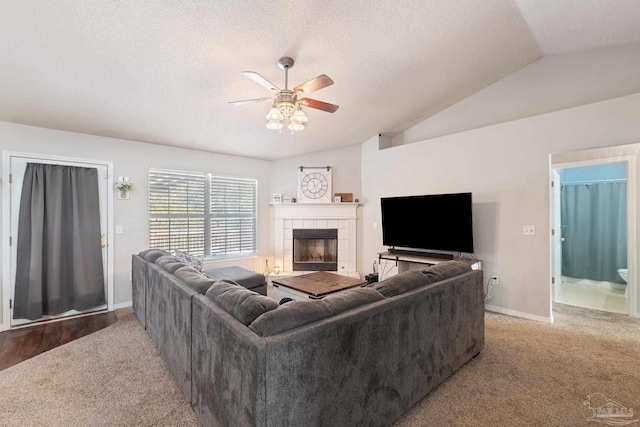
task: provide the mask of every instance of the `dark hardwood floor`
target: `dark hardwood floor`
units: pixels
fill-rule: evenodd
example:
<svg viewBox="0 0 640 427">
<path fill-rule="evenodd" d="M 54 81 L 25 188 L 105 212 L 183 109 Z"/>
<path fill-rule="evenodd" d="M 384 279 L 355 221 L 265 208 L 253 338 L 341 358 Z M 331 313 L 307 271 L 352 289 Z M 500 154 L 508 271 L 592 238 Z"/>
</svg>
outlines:
<svg viewBox="0 0 640 427">
<path fill-rule="evenodd" d="M 118 321 L 115 311 L 92 315 L 72 318 L 54 322 L 39 324 L 29 327 L 11 330 L 0 333 L 0 371 L 42 353 L 64 344 L 102 329 Z"/>
</svg>

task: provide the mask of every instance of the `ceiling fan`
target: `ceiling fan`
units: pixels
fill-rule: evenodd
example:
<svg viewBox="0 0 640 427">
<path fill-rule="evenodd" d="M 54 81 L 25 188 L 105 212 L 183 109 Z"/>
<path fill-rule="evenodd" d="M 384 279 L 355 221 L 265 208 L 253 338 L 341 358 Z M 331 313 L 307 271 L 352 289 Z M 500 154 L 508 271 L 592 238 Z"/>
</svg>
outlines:
<svg viewBox="0 0 640 427">
<path fill-rule="evenodd" d="M 303 130 L 308 119 L 302 110 L 303 106 L 333 113 L 338 110 L 339 106 L 305 97 L 310 93 L 334 84 L 333 80 L 324 74 L 318 76 L 289 90 L 288 87 L 288 70 L 294 66 L 294 60 L 290 57 L 281 57 L 277 63 L 279 67 L 285 71 L 285 89 L 280 89 L 255 71 L 243 71 L 244 75 L 269 90 L 275 93 L 274 98 L 269 97 L 229 102 L 234 105 L 242 105 L 269 101 L 273 101 L 273 106 L 266 117 L 268 121 L 267 128 L 277 130 L 283 128 L 283 119 L 289 119 L 288 129 L 293 132 Z"/>
</svg>

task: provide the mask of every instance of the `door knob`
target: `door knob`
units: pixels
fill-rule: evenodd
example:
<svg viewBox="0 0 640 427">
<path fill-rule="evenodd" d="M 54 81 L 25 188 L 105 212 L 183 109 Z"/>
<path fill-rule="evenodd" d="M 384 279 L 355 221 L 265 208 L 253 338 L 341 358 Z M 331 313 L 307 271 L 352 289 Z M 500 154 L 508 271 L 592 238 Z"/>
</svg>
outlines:
<svg viewBox="0 0 640 427">
<path fill-rule="evenodd" d="M 559 241 L 560 240 L 562 242 L 566 241 L 565 240 L 565 238 L 564 237 L 560 237 Z"/>
</svg>

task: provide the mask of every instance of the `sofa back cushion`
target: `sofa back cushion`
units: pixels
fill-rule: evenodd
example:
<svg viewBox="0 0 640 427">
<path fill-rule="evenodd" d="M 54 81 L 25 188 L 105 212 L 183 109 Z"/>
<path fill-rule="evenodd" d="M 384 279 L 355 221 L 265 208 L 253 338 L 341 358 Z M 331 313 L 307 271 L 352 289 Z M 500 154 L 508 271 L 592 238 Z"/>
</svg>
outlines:
<svg viewBox="0 0 640 427">
<path fill-rule="evenodd" d="M 252 323 L 256 318 L 265 313 L 278 307 L 278 303 L 272 299 L 249 290 L 235 282 L 228 280 L 218 280 L 209 289 L 205 295 L 213 301 L 224 310 L 246 326 Z"/>
<path fill-rule="evenodd" d="M 216 281 L 204 276 L 201 272 L 190 266 L 183 266 L 175 271 L 175 276 L 192 289 L 200 294 L 204 295 L 207 291 Z"/>
<path fill-rule="evenodd" d="M 368 288 L 356 288 L 328 296 L 320 300 L 298 301 L 293 301 L 285 303 L 276 309 L 263 314 L 253 321 L 249 326 L 256 334 L 262 337 L 270 336 L 296 328 L 313 322 L 333 316 L 353 308 L 384 299 L 378 291 Z"/>
<path fill-rule="evenodd" d="M 192 255 L 182 251 L 176 250 L 174 254 L 180 261 L 187 265 L 189 265 L 195 269 L 200 272 L 204 272 L 204 263 L 203 258 Z"/>
<path fill-rule="evenodd" d="M 442 281 L 455 276 L 460 275 L 472 270 L 470 265 L 462 262 L 456 261 L 449 261 L 441 263 L 432 266 L 422 271 L 425 275 L 429 277 L 432 282 Z"/>
<path fill-rule="evenodd" d="M 178 269 L 183 267 L 186 265 L 173 255 L 165 255 L 158 258 L 154 263 L 159 266 L 166 271 L 171 274 L 175 273 Z"/>
<path fill-rule="evenodd" d="M 169 253 L 163 250 L 159 249 L 146 249 L 148 250 L 141 251 L 138 255 L 147 261 L 153 263 L 161 256 L 170 255 Z"/>
<path fill-rule="evenodd" d="M 382 281 L 373 284 L 369 287 L 378 291 L 387 298 L 395 296 L 432 283 L 432 279 L 427 275 L 421 271 L 413 270 L 396 275 Z"/>
</svg>

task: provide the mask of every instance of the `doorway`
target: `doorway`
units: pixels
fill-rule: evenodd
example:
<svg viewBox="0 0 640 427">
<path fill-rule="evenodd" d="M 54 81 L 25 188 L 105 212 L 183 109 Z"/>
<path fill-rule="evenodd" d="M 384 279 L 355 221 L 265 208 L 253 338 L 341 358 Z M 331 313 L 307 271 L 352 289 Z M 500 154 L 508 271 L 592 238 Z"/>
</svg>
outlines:
<svg viewBox="0 0 640 427">
<path fill-rule="evenodd" d="M 52 156 L 45 156 L 22 153 L 15 153 L 3 152 L 3 176 L 5 200 L 3 204 L 3 235 L 10 236 L 3 244 L 3 315 L 3 329 L 9 329 L 39 322 L 104 310 L 113 310 L 113 294 L 112 253 L 111 246 L 112 238 L 110 230 L 113 195 L 108 191 L 112 185 L 112 163 L 110 162 Z M 44 315 L 40 318 L 32 320 L 18 318 L 14 320 L 14 310 L 17 257 L 18 221 L 24 176 L 28 163 L 96 169 L 98 180 L 98 199 L 100 222 L 100 234 L 102 245 L 102 267 L 106 303 L 83 311 L 70 310 L 54 315 Z"/>
<path fill-rule="evenodd" d="M 633 186 L 626 185 L 634 173 L 632 158 L 611 158 L 569 163 L 552 164 L 552 246 L 552 302 L 612 312 L 627 314 L 632 313 L 628 289 L 632 287 L 629 271 L 633 269 L 629 247 L 635 233 L 631 212 L 635 212 Z"/>
</svg>

